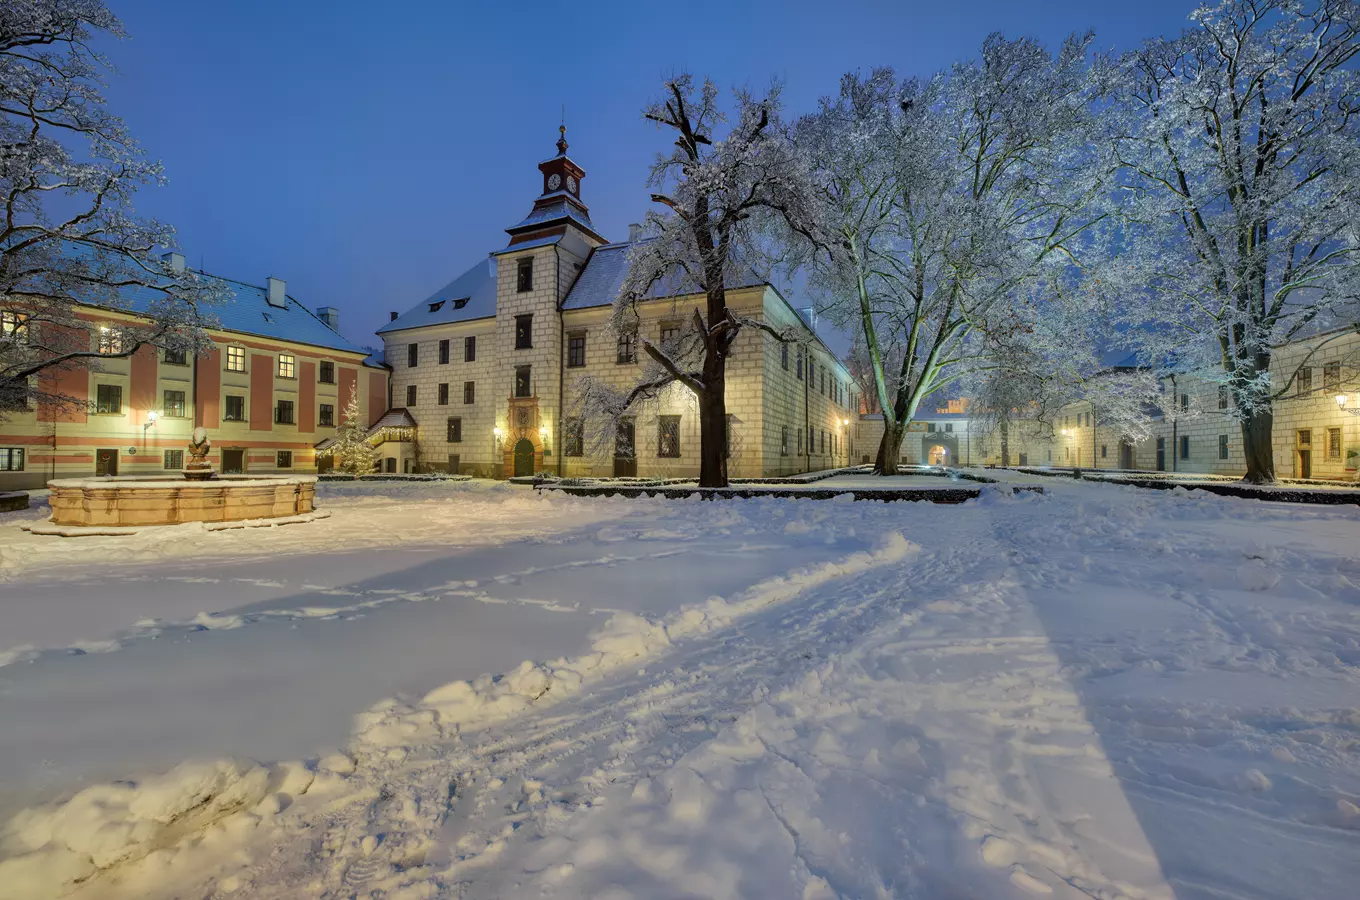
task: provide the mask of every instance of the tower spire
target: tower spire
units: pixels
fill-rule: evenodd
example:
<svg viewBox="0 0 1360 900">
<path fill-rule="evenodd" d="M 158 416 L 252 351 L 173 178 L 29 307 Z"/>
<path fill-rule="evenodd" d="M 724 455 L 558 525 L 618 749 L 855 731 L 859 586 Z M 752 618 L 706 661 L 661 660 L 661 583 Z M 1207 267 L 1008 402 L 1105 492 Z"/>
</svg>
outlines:
<svg viewBox="0 0 1360 900">
<path fill-rule="evenodd" d="M 559 131 L 560 135 L 556 145 L 559 155 L 565 155 L 568 148 L 568 144 L 565 138 L 566 129 L 564 121 L 564 108 L 563 110 L 563 122 L 559 127 Z"/>
</svg>

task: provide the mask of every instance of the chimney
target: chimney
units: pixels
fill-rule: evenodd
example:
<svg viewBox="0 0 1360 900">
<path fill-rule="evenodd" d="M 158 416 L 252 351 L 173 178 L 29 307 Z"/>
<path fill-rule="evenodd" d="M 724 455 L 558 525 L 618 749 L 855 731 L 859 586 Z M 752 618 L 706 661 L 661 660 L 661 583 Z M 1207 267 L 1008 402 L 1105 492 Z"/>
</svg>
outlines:
<svg viewBox="0 0 1360 900">
<path fill-rule="evenodd" d="M 333 331 L 338 332 L 338 309 L 331 307 L 319 307 L 317 310 L 317 316 Z"/>
<path fill-rule="evenodd" d="M 400 315 L 395 311 L 390 311 L 390 321 L 395 321 Z"/>
<path fill-rule="evenodd" d="M 286 281 L 272 277 L 267 277 L 267 303 L 271 306 L 282 308 L 286 308 L 287 304 L 286 293 Z"/>
<path fill-rule="evenodd" d="M 642 236 L 643 226 L 639 223 L 630 223 L 628 227 L 628 239 L 630 243 L 638 241 Z"/>
<path fill-rule="evenodd" d="M 806 307 L 800 311 L 807 325 L 814 334 L 817 332 L 817 315 L 814 307 Z"/>
<path fill-rule="evenodd" d="M 168 252 L 161 255 L 161 258 L 171 269 L 175 274 L 181 274 L 185 271 L 186 262 L 183 254 L 176 252 Z"/>
</svg>

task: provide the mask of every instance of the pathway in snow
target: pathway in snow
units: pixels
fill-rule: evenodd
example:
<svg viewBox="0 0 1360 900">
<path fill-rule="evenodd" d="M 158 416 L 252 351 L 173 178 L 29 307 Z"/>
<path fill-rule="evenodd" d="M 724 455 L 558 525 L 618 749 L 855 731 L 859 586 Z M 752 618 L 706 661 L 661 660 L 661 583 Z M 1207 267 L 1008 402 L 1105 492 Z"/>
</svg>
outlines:
<svg viewBox="0 0 1360 900">
<path fill-rule="evenodd" d="M 171 823 L 76 896 L 425 897 L 907 897 L 1352 898 L 1360 873 L 1360 562 L 1351 554 L 1360 533 L 1356 512 L 1067 483 L 1042 496 L 993 496 L 962 506 L 774 501 L 633 506 L 643 517 L 623 543 L 669 531 L 703 549 L 696 531 L 715 519 L 723 539 L 662 580 L 681 585 L 712 570 L 724 547 L 761 567 L 722 603 L 667 616 L 661 625 L 621 615 L 587 654 L 376 709 L 344 755 L 302 768 L 231 775 L 185 821 L 204 823 L 180 842 Z M 547 566 L 534 599 L 570 608 L 606 568 Z M 4 852 L 18 835 L 89 847 L 60 810 L 27 818 Z M 766 577 L 795 566 L 778 548 L 784 541 L 841 561 L 779 582 Z M 158 784 L 139 816 L 183 807 L 191 781 L 176 775 Z M 892 529 L 920 545 L 919 552 L 844 556 Z M 599 552 L 630 529 L 575 539 Z M 73 804 L 71 814 L 115 828 L 120 820 Z M 655 617 L 684 597 L 677 593 L 646 608 Z M 378 631 L 385 621 L 374 615 L 345 626 Z M 662 557 L 637 561 L 638 573 L 669 564 Z"/>
</svg>

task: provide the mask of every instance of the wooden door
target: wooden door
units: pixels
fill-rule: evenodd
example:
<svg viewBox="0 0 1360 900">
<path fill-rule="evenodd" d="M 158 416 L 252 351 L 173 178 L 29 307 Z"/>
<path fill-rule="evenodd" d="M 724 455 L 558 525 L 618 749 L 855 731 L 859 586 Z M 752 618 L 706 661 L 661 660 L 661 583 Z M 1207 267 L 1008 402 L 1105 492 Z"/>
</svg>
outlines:
<svg viewBox="0 0 1360 900">
<path fill-rule="evenodd" d="M 223 474 L 244 474 L 245 470 L 245 465 L 244 450 L 240 449 L 224 449 L 222 452 L 222 470 Z"/>
<path fill-rule="evenodd" d="M 534 458 L 535 452 L 533 443 L 526 438 L 521 438 L 516 442 L 513 452 L 514 476 L 528 476 L 534 474 Z"/>
<path fill-rule="evenodd" d="M 1165 471 L 1165 438 L 1159 437 L 1156 440 L 1156 471 Z"/>
<path fill-rule="evenodd" d="M 97 449 L 96 454 L 96 476 L 116 476 L 118 472 L 119 449 Z"/>
<path fill-rule="evenodd" d="M 1311 479 L 1311 430 L 1303 429 L 1297 431 L 1297 452 L 1298 456 L 1297 471 L 1297 478 L 1306 479 Z"/>
<path fill-rule="evenodd" d="M 637 473 L 637 466 L 635 440 L 635 421 L 629 417 L 619 421 L 616 431 L 616 436 L 613 473 L 615 477 L 634 477 Z"/>
<path fill-rule="evenodd" d="M 1133 469 L 1133 446 L 1126 441 L 1121 441 L 1119 450 L 1120 454 L 1119 461 L 1120 468 L 1125 469 Z"/>
</svg>

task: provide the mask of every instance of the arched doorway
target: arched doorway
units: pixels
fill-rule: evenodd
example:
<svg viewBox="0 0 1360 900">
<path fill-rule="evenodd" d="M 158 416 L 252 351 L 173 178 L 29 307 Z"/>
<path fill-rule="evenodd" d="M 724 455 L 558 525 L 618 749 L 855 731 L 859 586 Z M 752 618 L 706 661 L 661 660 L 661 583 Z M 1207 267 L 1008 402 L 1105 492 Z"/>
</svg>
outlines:
<svg viewBox="0 0 1360 900">
<path fill-rule="evenodd" d="M 932 466 L 945 466 L 949 464 L 949 452 L 948 448 L 940 444 L 936 444 L 931 446 L 928 452 L 928 464 Z"/>
<path fill-rule="evenodd" d="M 514 446 L 513 450 L 514 462 L 514 476 L 534 475 L 534 467 L 535 448 L 532 442 L 526 438 L 521 438 Z"/>
</svg>

